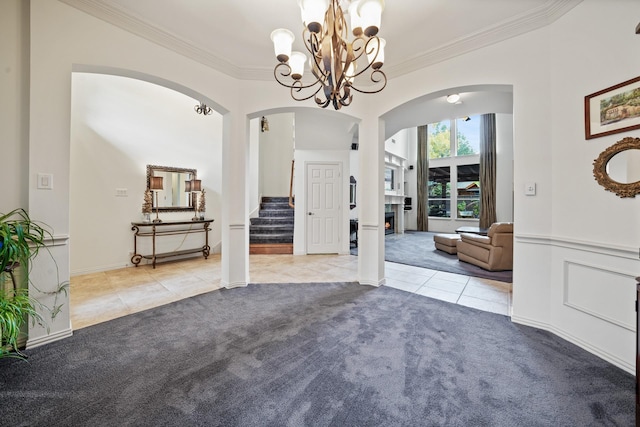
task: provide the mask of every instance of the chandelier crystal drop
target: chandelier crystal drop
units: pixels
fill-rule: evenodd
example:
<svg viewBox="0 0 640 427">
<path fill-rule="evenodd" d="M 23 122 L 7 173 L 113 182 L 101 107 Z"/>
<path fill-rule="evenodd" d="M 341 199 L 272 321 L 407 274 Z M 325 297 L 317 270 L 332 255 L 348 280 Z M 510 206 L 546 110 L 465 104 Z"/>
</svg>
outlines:
<svg viewBox="0 0 640 427">
<path fill-rule="evenodd" d="M 380 92 L 387 85 L 387 77 L 381 69 L 384 63 L 385 40 L 377 36 L 380 26 L 384 0 L 363 0 L 341 1 L 347 8 L 354 39 L 349 41 L 347 22 L 339 0 L 298 0 L 304 27 L 302 34 L 305 47 L 310 56 L 308 60 L 304 53 L 292 51 L 294 36 L 292 32 L 286 29 L 276 29 L 271 35 L 278 64 L 274 67 L 274 76 L 277 82 L 290 89 L 292 98 L 300 102 L 313 98 L 318 106 L 325 108 L 330 104 L 337 110 L 352 103 L 353 91 L 370 94 Z M 364 88 L 355 86 L 356 78 L 366 73 L 371 84 Z M 304 69 L 307 62 L 313 77 L 303 81 Z"/>
</svg>

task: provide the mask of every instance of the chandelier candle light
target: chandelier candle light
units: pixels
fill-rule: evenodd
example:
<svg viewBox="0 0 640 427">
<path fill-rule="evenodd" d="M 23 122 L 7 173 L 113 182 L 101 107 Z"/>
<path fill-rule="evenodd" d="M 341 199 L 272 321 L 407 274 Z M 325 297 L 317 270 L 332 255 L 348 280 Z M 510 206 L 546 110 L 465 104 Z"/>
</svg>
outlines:
<svg viewBox="0 0 640 427">
<path fill-rule="evenodd" d="M 362 93 L 377 93 L 384 89 L 388 80 L 381 68 L 384 62 L 384 54 L 385 40 L 377 36 L 380 26 L 384 0 L 353 0 L 349 2 L 344 0 L 298 0 L 301 11 L 304 28 L 302 33 L 305 46 L 310 55 L 309 64 L 314 81 L 310 82 L 303 82 L 302 78 L 307 57 L 304 53 L 292 51 L 294 36 L 292 32 L 286 29 L 276 29 L 271 35 L 278 63 L 273 70 L 276 81 L 291 90 L 292 99 L 303 101 L 314 97 L 318 106 L 325 108 L 330 104 L 337 110 L 344 106 L 350 105 L 353 97 L 352 90 Z M 366 72 L 370 73 L 368 77 L 373 85 L 365 89 L 355 87 L 355 78 Z M 340 3 L 348 5 L 348 13 L 354 39 L 350 42 L 348 38 L 348 29 L 344 13 Z"/>
</svg>

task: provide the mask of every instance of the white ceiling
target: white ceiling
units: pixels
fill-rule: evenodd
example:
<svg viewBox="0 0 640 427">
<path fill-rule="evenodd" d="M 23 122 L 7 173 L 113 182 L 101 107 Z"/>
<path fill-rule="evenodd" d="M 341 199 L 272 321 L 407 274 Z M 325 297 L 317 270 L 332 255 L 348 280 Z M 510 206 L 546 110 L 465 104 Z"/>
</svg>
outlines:
<svg viewBox="0 0 640 427">
<path fill-rule="evenodd" d="M 299 8 L 295 0 L 59 0 L 90 14 L 237 78 L 246 79 L 271 80 L 276 62 L 270 37 L 271 30 L 284 27 L 297 34 L 294 50 L 305 51 L 301 40 L 302 27 Z M 583 0 L 387 0 L 379 36 L 387 40 L 386 59 L 384 69 L 388 77 L 392 78 L 490 44 L 548 25 L 579 4 Z"/>
</svg>

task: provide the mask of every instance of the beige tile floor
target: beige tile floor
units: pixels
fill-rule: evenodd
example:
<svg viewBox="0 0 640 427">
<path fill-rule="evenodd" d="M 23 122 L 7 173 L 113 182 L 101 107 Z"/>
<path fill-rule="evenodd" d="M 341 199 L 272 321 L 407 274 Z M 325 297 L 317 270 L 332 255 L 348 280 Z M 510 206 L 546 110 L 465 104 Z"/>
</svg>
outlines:
<svg viewBox="0 0 640 427">
<path fill-rule="evenodd" d="M 122 316 L 221 288 L 220 281 L 221 266 L 219 254 L 214 254 L 206 260 L 201 258 L 161 263 L 154 269 L 149 265 L 76 276 L 71 277 L 70 295 L 72 328 L 78 329 Z M 511 284 L 387 262 L 385 262 L 386 286 L 421 295 L 509 316 L 511 308 Z M 250 283 L 338 282 L 357 281 L 357 257 L 349 255 L 316 255 L 304 256 L 282 255 L 250 255 Z"/>
</svg>

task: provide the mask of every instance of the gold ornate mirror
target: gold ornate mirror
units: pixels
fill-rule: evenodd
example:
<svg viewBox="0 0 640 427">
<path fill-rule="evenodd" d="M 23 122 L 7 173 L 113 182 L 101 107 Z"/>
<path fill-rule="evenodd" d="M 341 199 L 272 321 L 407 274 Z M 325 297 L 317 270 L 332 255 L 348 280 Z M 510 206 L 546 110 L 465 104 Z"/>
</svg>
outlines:
<svg viewBox="0 0 640 427">
<path fill-rule="evenodd" d="M 607 190 L 613 192 L 620 197 L 635 197 L 635 195 L 640 193 L 640 138 L 627 137 L 603 151 L 593 163 L 594 167 L 593 172 L 596 181 Z"/>
</svg>

